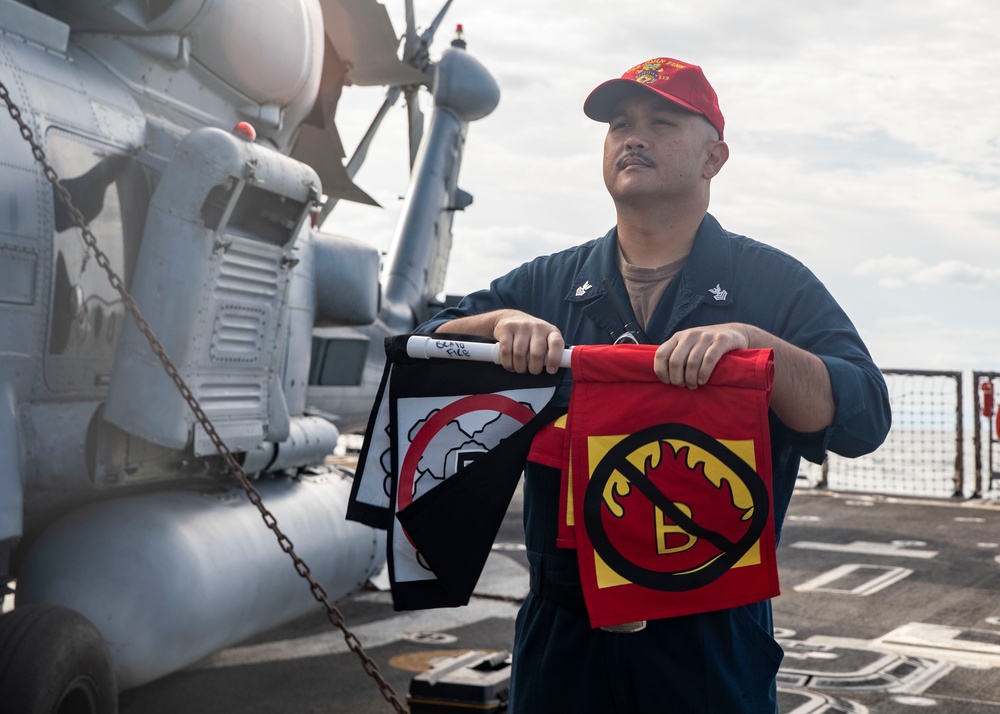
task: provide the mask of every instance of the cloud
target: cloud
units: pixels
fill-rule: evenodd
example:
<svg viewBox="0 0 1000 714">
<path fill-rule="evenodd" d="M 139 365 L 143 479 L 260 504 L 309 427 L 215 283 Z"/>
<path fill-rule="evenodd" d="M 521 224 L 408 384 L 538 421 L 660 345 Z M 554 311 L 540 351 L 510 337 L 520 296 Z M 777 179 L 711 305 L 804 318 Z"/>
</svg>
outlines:
<svg viewBox="0 0 1000 714">
<path fill-rule="evenodd" d="M 866 260 L 855 268 L 851 273 L 861 277 L 876 278 L 880 287 L 891 288 L 900 288 L 908 285 L 954 287 L 978 289 L 997 289 L 1000 285 L 1000 269 L 979 266 L 956 260 L 946 260 L 933 265 L 926 265 L 915 257 L 902 258 L 894 256 L 885 256 L 880 258 Z"/>
<path fill-rule="evenodd" d="M 804 134 L 796 136 L 784 136 L 772 134 L 762 134 L 755 137 L 755 149 L 770 156 L 783 155 L 792 160 L 804 170 L 818 172 L 853 171 L 859 173 L 897 171 L 915 165 L 929 164 L 934 159 L 933 155 L 921 147 L 896 139 L 887 133 L 886 128 L 860 124 L 843 126 L 824 134 Z"/>
<path fill-rule="evenodd" d="M 934 285 L 953 285 L 982 288 L 1000 286 L 1000 269 L 986 268 L 979 266 L 975 266 L 956 260 L 949 260 L 921 270 L 914 277 L 914 281 L 919 284 Z"/>
<path fill-rule="evenodd" d="M 451 294 L 464 294 L 487 287 L 490 281 L 536 256 L 560 251 L 584 241 L 580 236 L 553 230 L 542 230 L 532 226 L 523 226 L 489 230 L 471 228 L 463 234 L 463 241 L 454 243 L 445 284 L 445 292 Z M 488 265 L 490 269 L 484 270 L 483 265 Z M 594 236 L 585 236 L 588 240 Z"/>
<path fill-rule="evenodd" d="M 960 370 L 995 369 L 996 355 L 1000 353 L 1000 338 L 995 331 L 984 330 L 976 325 L 954 324 L 952 320 L 936 318 L 926 314 L 899 314 L 876 321 L 877 341 L 869 345 L 877 364 L 882 368 Z"/>
<path fill-rule="evenodd" d="M 455 242 L 446 280 L 447 292 L 468 292 L 530 258 L 602 235 L 616 218 L 599 171 L 604 128 L 582 116 L 582 102 L 595 85 L 645 58 L 666 55 L 701 64 L 720 95 L 732 157 L 712 187 L 712 211 L 725 227 L 792 253 L 819 276 L 852 317 L 882 366 L 953 368 L 994 365 L 1000 350 L 1000 329 L 992 312 L 1000 279 L 1000 138 L 995 117 L 1000 116 L 1000 43 L 996 42 L 1000 3 L 956 3 L 952 0 L 814 3 L 652 0 L 619 0 L 614 3 L 508 0 L 498 16 L 494 2 L 455 1 L 431 51 L 435 57 L 447 44 L 451 22 L 463 22 L 470 50 L 501 84 L 501 102 L 495 113 L 470 127 L 458 185 L 475 196 L 475 203 L 455 218 Z M 339 204 L 327 228 L 388 248 L 407 183 L 405 112 L 401 101 L 389 115 L 356 181 L 386 207 L 382 209 Z M 384 88 L 351 87 L 340 100 L 337 122 L 349 151 L 363 133 L 384 96 Z M 417 23 L 430 22 L 442 0 L 415 0 Z M 908 314 L 938 321 L 922 328 L 890 328 Z M 405 3 L 383 2 L 399 32 Z"/>
</svg>

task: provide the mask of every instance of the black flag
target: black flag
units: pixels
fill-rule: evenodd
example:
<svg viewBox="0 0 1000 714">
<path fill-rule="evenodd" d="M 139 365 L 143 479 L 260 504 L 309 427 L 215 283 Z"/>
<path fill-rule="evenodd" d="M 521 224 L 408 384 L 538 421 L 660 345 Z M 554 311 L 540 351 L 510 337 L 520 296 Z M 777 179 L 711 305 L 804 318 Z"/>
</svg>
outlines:
<svg viewBox="0 0 1000 714">
<path fill-rule="evenodd" d="M 550 375 L 514 374 L 491 362 L 410 358 L 406 352 L 407 335 L 386 339 L 387 364 L 369 423 L 348 510 L 348 518 L 388 530 L 387 556 L 395 610 L 405 610 L 466 605 L 477 583 L 518 482 L 533 438 L 539 429 L 565 412 L 566 400 L 556 398 L 566 370 Z M 461 354 L 467 342 L 491 342 L 469 336 L 436 334 L 433 339 Z"/>
</svg>

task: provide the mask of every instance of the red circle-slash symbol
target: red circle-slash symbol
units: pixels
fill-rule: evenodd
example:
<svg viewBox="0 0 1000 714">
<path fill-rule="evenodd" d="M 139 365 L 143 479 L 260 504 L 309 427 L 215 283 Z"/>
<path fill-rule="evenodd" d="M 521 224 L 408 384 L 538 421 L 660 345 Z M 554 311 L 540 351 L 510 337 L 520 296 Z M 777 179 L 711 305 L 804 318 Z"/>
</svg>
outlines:
<svg viewBox="0 0 1000 714">
<path fill-rule="evenodd" d="M 534 412 L 523 404 L 503 395 L 495 394 L 481 394 L 460 398 L 433 414 L 414 436 L 408 448 L 399 472 L 399 478 L 397 488 L 397 509 L 401 510 L 412 503 L 414 494 L 417 466 L 422 455 L 435 436 L 452 421 L 464 415 L 477 411 L 489 411 L 505 415 L 514 419 L 523 425 L 535 416 Z"/>
<path fill-rule="evenodd" d="M 664 424 L 645 429 L 628 436 L 611 448 L 595 467 L 584 496 L 584 524 L 595 551 L 612 570 L 633 583 L 655 590 L 676 592 L 696 589 L 716 580 L 740 560 L 759 539 L 768 521 L 769 511 L 769 494 L 763 479 L 740 457 L 708 434 L 685 424 Z M 727 491 L 730 503 L 729 508 L 690 508 L 679 499 L 669 483 L 658 483 L 628 460 L 629 455 L 651 443 L 670 440 L 683 442 L 704 450 L 719 460 L 747 488 L 753 504 L 748 520 L 746 511 L 731 507 L 731 492 Z M 615 473 L 624 476 L 643 498 L 628 507 L 640 514 L 652 514 L 656 508 L 682 531 L 684 538 L 694 544 L 690 549 L 676 548 L 677 553 L 659 557 L 628 545 L 630 538 L 621 535 L 623 517 L 611 512 L 605 499 L 606 488 Z M 653 539 L 653 520 L 651 516 L 642 521 L 647 543 Z M 696 473 L 704 483 L 701 488 L 719 488 L 710 486 L 700 467 Z M 717 504 L 728 500 L 715 496 Z"/>
</svg>

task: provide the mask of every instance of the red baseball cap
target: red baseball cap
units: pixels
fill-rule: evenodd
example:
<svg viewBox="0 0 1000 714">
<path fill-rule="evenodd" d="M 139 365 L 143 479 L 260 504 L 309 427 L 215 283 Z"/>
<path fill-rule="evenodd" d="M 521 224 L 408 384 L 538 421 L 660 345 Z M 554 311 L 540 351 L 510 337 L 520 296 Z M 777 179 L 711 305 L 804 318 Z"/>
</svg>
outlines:
<svg viewBox="0 0 1000 714">
<path fill-rule="evenodd" d="M 654 58 L 635 66 L 627 71 L 619 78 L 604 82 L 591 92 L 584 104 L 584 113 L 595 121 L 608 122 L 618 101 L 636 86 L 641 86 L 684 108 L 702 115 L 714 126 L 722 140 L 725 122 L 718 103 L 717 95 L 699 66 L 668 58 Z"/>
</svg>

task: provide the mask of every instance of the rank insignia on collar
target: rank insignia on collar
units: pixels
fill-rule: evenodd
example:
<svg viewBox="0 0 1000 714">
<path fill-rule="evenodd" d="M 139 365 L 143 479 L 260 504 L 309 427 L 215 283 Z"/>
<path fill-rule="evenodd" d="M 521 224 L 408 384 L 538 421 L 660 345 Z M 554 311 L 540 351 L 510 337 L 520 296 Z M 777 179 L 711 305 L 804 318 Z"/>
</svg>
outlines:
<svg viewBox="0 0 1000 714">
<path fill-rule="evenodd" d="M 593 286 L 588 282 L 590 281 L 585 281 L 584 284 L 577 288 L 575 292 L 575 297 L 581 297 L 587 293 Z"/>
<path fill-rule="evenodd" d="M 727 299 L 728 293 L 725 289 L 722 289 L 719 283 L 715 288 L 709 289 L 708 293 L 709 292 L 713 297 L 716 301 L 723 301 Z"/>
</svg>

